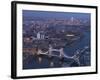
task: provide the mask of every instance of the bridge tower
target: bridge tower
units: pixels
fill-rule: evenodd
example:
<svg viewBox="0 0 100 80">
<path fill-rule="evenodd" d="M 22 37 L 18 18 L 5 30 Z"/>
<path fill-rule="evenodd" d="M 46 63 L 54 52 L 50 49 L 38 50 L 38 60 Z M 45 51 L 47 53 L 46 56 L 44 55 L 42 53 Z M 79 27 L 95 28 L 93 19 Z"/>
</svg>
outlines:
<svg viewBox="0 0 100 80">
<path fill-rule="evenodd" d="M 59 55 L 61 59 L 64 55 L 64 49 L 62 48 L 59 49 L 60 55 Z"/>
<path fill-rule="evenodd" d="M 50 44 L 49 46 L 49 50 L 48 51 L 49 57 L 51 57 L 53 49 L 53 48 Z"/>
</svg>

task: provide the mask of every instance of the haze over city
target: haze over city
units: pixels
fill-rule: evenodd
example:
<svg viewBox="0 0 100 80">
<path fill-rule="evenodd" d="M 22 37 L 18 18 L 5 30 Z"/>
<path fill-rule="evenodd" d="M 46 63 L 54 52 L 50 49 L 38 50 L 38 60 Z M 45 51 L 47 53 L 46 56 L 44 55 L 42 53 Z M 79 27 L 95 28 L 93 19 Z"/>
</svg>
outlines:
<svg viewBox="0 0 100 80">
<path fill-rule="evenodd" d="M 90 23 L 91 14 L 87 13 L 83 13 L 67 12 L 59 12 L 43 11 L 39 11 L 23 10 L 23 69 L 27 69 L 42 68 L 62 67 L 66 67 L 85 66 L 90 66 L 90 52 L 91 54 L 90 47 L 90 37 L 91 27 Z M 77 58 L 78 60 L 75 59 Z M 26 62 L 29 61 L 28 63 Z M 75 56 L 77 57 L 74 57 Z"/>
</svg>

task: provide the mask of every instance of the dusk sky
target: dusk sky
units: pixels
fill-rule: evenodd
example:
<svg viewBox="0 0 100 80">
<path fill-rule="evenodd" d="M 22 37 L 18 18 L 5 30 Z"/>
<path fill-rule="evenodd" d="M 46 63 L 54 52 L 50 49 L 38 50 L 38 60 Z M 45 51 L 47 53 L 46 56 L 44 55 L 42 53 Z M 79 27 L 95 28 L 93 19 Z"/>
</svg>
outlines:
<svg viewBox="0 0 100 80">
<path fill-rule="evenodd" d="M 24 18 L 26 17 L 30 18 L 29 17 L 33 18 L 31 17 L 35 18 L 34 17 L 47 18 L 59 18 L 57 19 L 62 18 L 60 19 L 75 17 L 73 18 L 84 19 L 88 19 L 89 20 L 91 16 L 90 13 L 82 13 L 68 12 L 59 12 L 45 11 L 41 11 L 27 10 L 23 10 L 23 14 Z"/>
</svg>

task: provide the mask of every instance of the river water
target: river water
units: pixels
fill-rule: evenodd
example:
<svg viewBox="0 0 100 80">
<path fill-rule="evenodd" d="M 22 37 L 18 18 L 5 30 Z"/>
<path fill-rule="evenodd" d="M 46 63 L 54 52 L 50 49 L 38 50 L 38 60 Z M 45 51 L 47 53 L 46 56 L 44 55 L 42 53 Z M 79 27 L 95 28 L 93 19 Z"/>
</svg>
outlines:
<svg viewBox="0 0 100 80">
<path fill-rule="evenodd" d="M 23 57 L 23 69 L 33 69 L 48 68 L 52 68 L 67 67 L 77 67 L 86 66 L 90 66 L 91 65 L 90 60 L 91 62 L 90 54 L 91 56 L 91 51 L 89 47 L 88 51 L 87 49 L 81 57 L 80 55 L 79 62 L 80 60 L 80 65 L 77 65 L 79 64 L 71 59 L 66 59 L 65 61 L 61 59 L 57 58 L 59 57 L 55 57 L 49 58 L 49 57 L 44 55 L 44 56 L 31 55 L 27 55 L 27 53 L 24 53 L 23 56 L 28 56 L 24 59 Z M 75 53 L 78 49 L 80 52 L 83 48 L 87 46 L 90 47 L 90 38 L 91 34 L 90 36 L 90 31 L 84 31 L 83 33 L 83 37 L 80 39 L 69 45 L 66 45 L 64 49 L 65 54 L 69 56 L 71 56 L 75 55 Z"/>
</svg>

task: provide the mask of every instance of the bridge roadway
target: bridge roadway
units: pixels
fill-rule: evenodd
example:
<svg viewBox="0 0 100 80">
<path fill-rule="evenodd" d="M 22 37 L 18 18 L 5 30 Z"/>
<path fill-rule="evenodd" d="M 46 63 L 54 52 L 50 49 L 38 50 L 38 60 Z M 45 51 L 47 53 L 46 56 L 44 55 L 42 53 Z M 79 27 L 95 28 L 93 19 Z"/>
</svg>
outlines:
<svg viewBox="0 0 100 80">
<path fill-rule="evenodd" d="M 45 52 L 43 52 L 43 51 L 39 49 L 37 53 L 37 55 L 45 55 L 49 57 L 57 57 L 61 59 L 72 59 L 73 60 L 70 64 L 74 62 L 74 61 L 77 62 L 78 65 L 80 65 L 80 63 L 79 59 L 81 55 L 86 51 L 84 50 L 86 50 L 90 47 L 85 46 L 87 47 L 83 47 L 85 48 L 81 50 L 82 51 L 78 50 L 76 51 L 75 55 L 71 56 L 71 57 L 65 54 L 63 48 L 57 49 L 53 49 L 53 47 L 51 46 L 49 46 L 49 50 Z M 59 52 L 59 54 L 57 55 L 53 54 L 54 50 L 55 52 Z"/>
</svg>

